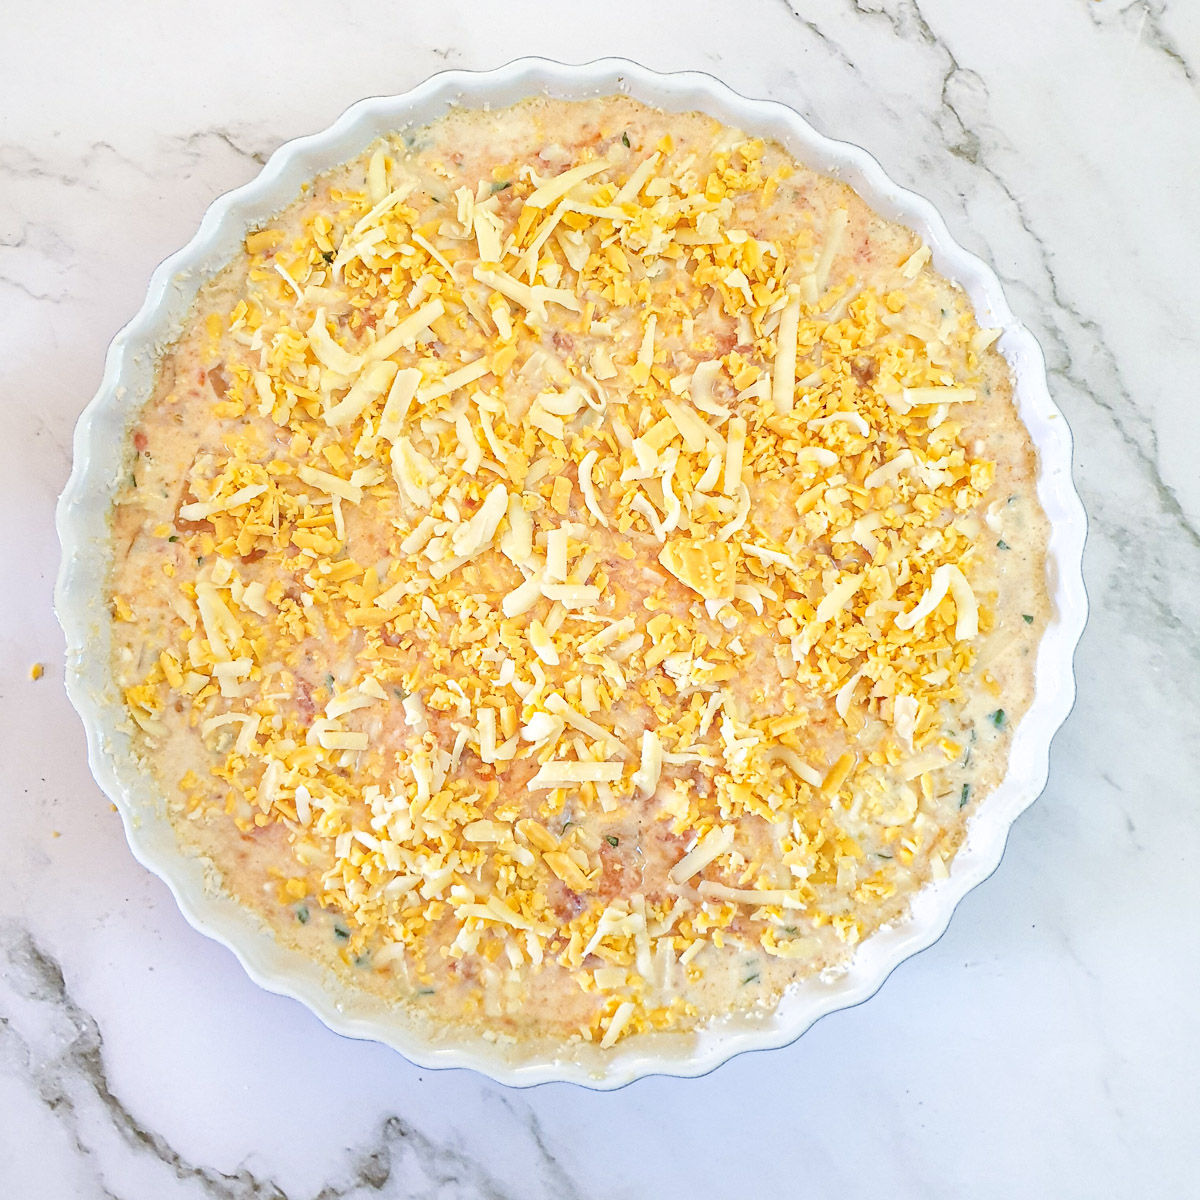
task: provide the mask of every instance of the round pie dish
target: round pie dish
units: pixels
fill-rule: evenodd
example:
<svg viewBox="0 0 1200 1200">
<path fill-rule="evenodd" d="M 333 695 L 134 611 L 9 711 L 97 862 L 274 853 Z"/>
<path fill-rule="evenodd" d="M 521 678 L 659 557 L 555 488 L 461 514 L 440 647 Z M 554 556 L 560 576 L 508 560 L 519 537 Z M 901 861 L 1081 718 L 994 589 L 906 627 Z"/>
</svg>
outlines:
<svg viewBox="0 0 1200 1200">
<path fill-rule="evenodd" d="M 828 140 L 784 105 L 742 98 L 711 77 L 695 73 L 660 75 L 625 60 L 608 59 L 576 67 L 527 58 L 488 73 L 446 72 L 401 96 L 363 100 L 323 133 L 289 142 L 275 153 L 257 179 L 214 202 L 191 243 L 157 268 L 141 311 L 112 341 L 101 387 L 76 426 L 73 471 L 60 501 L 57 522 L 63 554 L 55 605 L 67 639 L 67 690 L 86 727 L 92 773 L 119 809 L 133 854 L 167 883 L 189 923 L 232 949 L 253 979 L 267 989 L 298 998 L 338 1033 L 384 1042 L 425 1067 L 467 1066 L 514 1086 L 560 1079 L 608 1090 L 649 1074 L 699 1075 L 743 1051 L 784 1045 L 799 1036 L 821 1015 L 868 999 L 895 966 L 941 936 L 959 899 L 997 867 L 1012 823 L 1046 784 L 1049 743 L 1074 701 L 1072 657 L 1087 614 L 1081 567 L 1086 518 L 1071 481 L 1070 430 L 1048 395 L 1043 357 L 1033 337 L 1012 317 L 994 273 L 952 241 L 944 223 L 927 202 L 891 183 L 874 160 L 858 147 Z M 127 433 L 153 388 L 158 358 L 179 331 L 200 287 L 238 253 L 247 232 L 292 201 L 306 180 L 357 155 L 384 132 L 426 124 L 454 105 L 500 107 L 537 94 L 577 100 L 616 92 L 675 113 L 700 110 L 756 136 L 777 141 L 805 165 L 847 183 L 884 219 L 908 226 L 929 245 L 936 270 L 962 287 L 982 324 L 1003 330 L 997 346 L 1012 370 L 1016 407 L 1038 454 L 1037 493 L 1050 527 L 1046 580 L 1053 613 L 1038 650 L 1033 703 L 1015 733 L 1006 777 L 975 814 L 947 878 L 921 889 L 906 920 L 883 928 L 863 943 L 848 967 L 794 985 L 772 1013 L 749 1022 L 711 1024 L 674 1050 L 649 1052 L 635 1041 L 600 1054 L 521 1056 L 477 1037 L 431 1041 L 419 1035 L 381 1001 L 339 989 L 317 963 L 276 941 L 255 917 L 215 886 L 203 860 L 181 852 L 159 788 L 142 768 L 125 728 L 126 711 L 112 673 L 108 584 L 112 559 L 109 514 L 123 479 Z"/>
</svg>

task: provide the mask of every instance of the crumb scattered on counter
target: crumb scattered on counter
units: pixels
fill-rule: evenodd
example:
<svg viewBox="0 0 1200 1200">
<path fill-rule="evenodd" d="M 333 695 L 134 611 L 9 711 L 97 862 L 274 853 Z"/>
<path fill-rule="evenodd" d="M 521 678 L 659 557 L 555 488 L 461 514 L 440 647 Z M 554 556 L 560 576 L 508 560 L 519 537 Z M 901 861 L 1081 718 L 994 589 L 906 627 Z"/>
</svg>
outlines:
<svg viewBox="0 0 1200 1200">
<path fill-rule="evenodd" d="M 45 672 L 44 664 L 40 663 L 35 663 L 30 667 L 29 676 L 32 681 L 36 681 L 42 678 Z"/>
</svg>

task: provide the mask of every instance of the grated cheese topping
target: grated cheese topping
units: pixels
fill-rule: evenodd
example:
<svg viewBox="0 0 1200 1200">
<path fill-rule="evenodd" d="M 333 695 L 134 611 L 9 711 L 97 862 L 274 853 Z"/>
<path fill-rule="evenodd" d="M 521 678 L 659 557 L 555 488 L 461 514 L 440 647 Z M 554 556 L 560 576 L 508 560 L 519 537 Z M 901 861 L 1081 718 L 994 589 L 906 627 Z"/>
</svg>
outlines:
<svg viewBox="0 0 1200 1200">
<path fill-rule="evenodd" d="M 437 994 L 445 1017 L 502 1031 L 536 1026 L 606 1048 L 635 1033 L 688 1027 L 712 1015 L 691 985 L 736 976 L 747 953 L 758 957 L 765 989 L 840 961 L 954 853 L 974 779 L 964 738 L 985 693 L 995 732 L 1018 717 L 1020 699 L 997 703 L 1001 667 L 977 665 L 1006 621 L 994 560 L 1017 539 L 1020 511 L 996 483 L 1022 477 L 987 438 L 987 421 L 1011 422 L 1003 365 L 957 291 L 930 270 L 928 249 L 872 215 L 848 188 L 800 169 L 779 147 L 616 98 L 583 105 L 542 102 L 563 133 L 547 137 L 538 109 L 449 117 L 411 148 L 397 136 L 317 182 L 210 288 L 142 420 L 149 448 L 117 520 L 137 523 L 114 579 L 113 609 L 128 653 L 118 660 L 131 720 L 189 829 L 221 860 L 232 840 L 258 847 L 274 911 L 333 921 L 337 962 L 400 1002 Z M 1028 537 L 1027 579 L 1039 561 L 1036 531 Z M 1041 626 L 1030 618 L 1015 631 L 1028 644 Z"/>
</svg>

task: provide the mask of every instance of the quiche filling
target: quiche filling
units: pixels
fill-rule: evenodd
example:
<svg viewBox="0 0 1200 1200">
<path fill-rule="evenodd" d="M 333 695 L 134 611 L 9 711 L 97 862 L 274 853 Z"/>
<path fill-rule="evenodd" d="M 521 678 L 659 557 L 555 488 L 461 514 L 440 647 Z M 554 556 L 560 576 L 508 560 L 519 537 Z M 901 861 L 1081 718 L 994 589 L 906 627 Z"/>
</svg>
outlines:
<svg viewBox="0 0 1200 1200">
<path fill-rule="evenodd" d="M 219 885 L 260 916 L 277 937 L 434 1033 L 473 1033 L 516 1044 L 614 1043 L 637 1033 L 692 1030 L 721 1016 L 770 1012 L 789 983 L 847 962 L 859 940 L 904 914 L 916 889 L 945 876 L 971 810 L 1003 776 L 1012 730 L 1030 701 L 1036 648 L 1047 619 L 1044 519 L 1034 491 L 1036 456 L 1012 403 L 1010 372 L 960 290 L 933 271 L 928 246 L 872 212 L 851 189 L 702 114 L 670 114 L 618 97 L 453 113 L 426 128 L 392 135 L 312 183 L 202 290 L 131 436 L 131 476 L 114 509 L 114 660 L 140 755 L 161 786 L 183 847 L 211 860 Z"/>
</svg>

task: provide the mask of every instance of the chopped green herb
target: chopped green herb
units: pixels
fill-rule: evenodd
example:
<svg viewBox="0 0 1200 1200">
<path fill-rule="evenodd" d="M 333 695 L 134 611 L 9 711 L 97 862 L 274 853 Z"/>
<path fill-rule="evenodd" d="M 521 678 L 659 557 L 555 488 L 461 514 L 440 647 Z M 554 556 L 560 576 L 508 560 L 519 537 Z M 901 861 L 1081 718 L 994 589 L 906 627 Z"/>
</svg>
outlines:
<svg viewBox="0 0 1200 1200">
<path fill-rule="evenodd" d="M 796 926 L 790 925 L 788 926 L 784 926 L 784 932 L 790 935 L 795 935 L 798 931 Z"/>
<path fill-rule="evenodd" d="M 1034 616 L 1031 614 L 1022 614 L 1023 621 L 1027 624 L 1032 624 L 1034 620 Z"/>
<path fill-rule="evenodd" d="M 205 556 L 201 555 L 196 558 L 197 565 L 202 565 L 205 559 Z"/>
<path fill-rule="evenodd" d="M 631 145 L 627 132 L 623 132 L 622 135 L 621 140 L 623 144 L 627 149 Z"/>
<path fill-rule="evenodd" d="M 492 194 L 498 193 L 511 187 L 511 180 L 498 183 L 492 183 L 491 190 Z"/>
<path fill-rule="evenodd" d="M 167 538 L 170 543 L 174 543 L 178 541 L 178 535 L 171 535 Z"/>
<path fill-rule="evenodd" d="M 370 956 L 370 951 L 364 951 L 364 952 L 354 957 L 354 965 L 361 967 L 367 966 L 369 964 Z"/>
<path fill-rule="evenodd" d="M 745 985 L 759 981 L 760 977 L 759 972 L 754 972 L 742 980 L 742 984 Z"/>
<path fill-rule="evenodd" d="M 322 252 L 322 259 L 328 264 L 332 263 L 335 257 L 335 253 L 331 250 L 326 252 Z"/>
<path fill-rule="evenodd" d="M 1004 709 L 997 709 L 989 715 L 989 719 L 997 729 L 1003 729 L 1006 723 L 1006 715 Z"/>
<path fill-rule="evenodd" d="M 970 784 L 964 783 L 962 787 L 959 805 L 960 809 L 968 803 L 970 796 Z"/>
<path fill-rule="evenodd" d="M 350 937 L 350 933 L 349 930 L 339 923 L 335 923 L 334 928 L 335 937 L 339 939 L 339 940 L 348 941 Z"/>
<path fill-rule="evenodd" d="M 435 989 L 430 987 L 424 987 L 417 989 L 416 996 L 429 996 L 435 994 Z"/>
<path fill-rule="evenodd" d="M 333 675 L 330 673 L 325 674 L 325 685 L 332 693 L 335 683 Z"/>
<path fill-rule="evenodd" d="M 876 857 L 888 860 L 892 860 L 893 856 L 890 854 L 886 854 L 881 852 L 877 852 Z"/>
<path fill-rule="evenodd" d="M 300 904 L 295 909 L 295 915 L 298 922 L 305 925 L 309 919 L 309 911 L 306 905 Z"/>
<path fill-rule="evenodd" d="M 1002 550 L 1006 550 L 1010 549 L 1009 545 L 1002 539 L 999 539 L 996 544 L 997 548 Z"/>
<path fill-rule="evenodd" d="M 967 767 L 970 763 L 971 759 L 971 748 L 969 745 L 964 754 L 962 762 L 963 767 Z"/>
<path fill-rule="evenodd" d="M 605 839 L 609 844 L 611 846 L 615 848 L 619 845 L 619 838 L 613 835 L 606 835 Z"/>
</svg>

